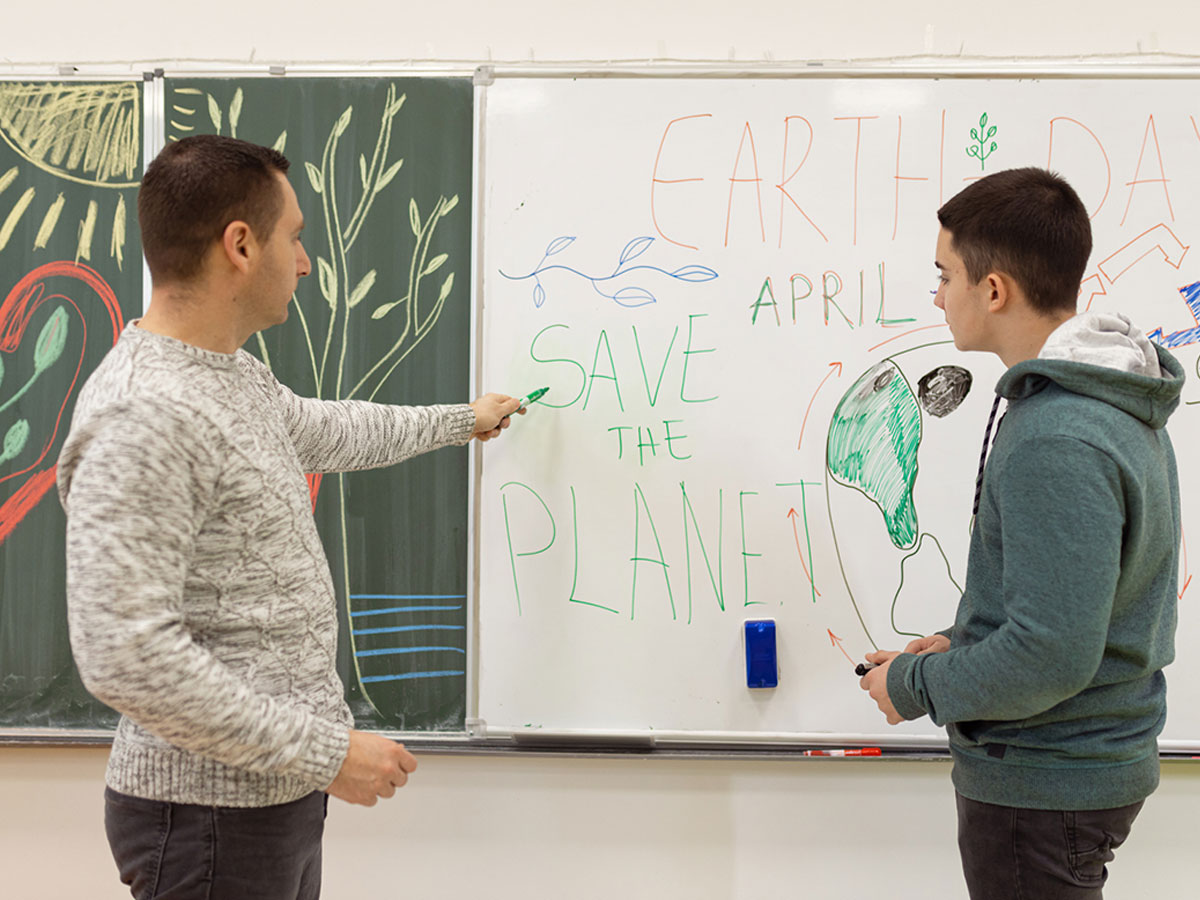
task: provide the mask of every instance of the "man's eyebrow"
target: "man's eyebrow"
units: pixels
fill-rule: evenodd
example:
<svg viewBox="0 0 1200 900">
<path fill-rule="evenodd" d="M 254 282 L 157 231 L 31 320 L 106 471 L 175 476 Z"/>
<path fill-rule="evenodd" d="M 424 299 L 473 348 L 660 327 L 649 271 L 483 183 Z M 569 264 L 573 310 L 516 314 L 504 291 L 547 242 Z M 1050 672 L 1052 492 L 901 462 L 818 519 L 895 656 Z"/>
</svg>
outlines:
<svg viewBox="0 0 1200 900">
<path fill-rule="evenodd" d="M 935 259 L 934 263 L 935 267 L 942 271 L 946 271 L 946 266 L 939 262 Z"/>
</svg>

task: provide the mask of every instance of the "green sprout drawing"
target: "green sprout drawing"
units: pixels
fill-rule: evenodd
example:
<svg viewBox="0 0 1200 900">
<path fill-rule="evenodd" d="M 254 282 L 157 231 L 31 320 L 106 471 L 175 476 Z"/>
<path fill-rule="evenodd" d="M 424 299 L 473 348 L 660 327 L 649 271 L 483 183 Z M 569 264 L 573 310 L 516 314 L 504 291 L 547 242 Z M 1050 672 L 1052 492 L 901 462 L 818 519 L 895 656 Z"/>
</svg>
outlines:
<svg viewBox="0 0 1200 900">
<path fill-rule="evenodd" d="M 996 135 L 997 129 L 996 125 L 988 126 L 988 116 L 986 112 L 981 115 L 978 126 L 971 129 L 971 137 L 975 143 L 967 147 L 966 151 L 968 155 L 979 159 L 982 171 L 986 160 L 998 147 L 997 143 L 991 139 Z"/>
</svg>

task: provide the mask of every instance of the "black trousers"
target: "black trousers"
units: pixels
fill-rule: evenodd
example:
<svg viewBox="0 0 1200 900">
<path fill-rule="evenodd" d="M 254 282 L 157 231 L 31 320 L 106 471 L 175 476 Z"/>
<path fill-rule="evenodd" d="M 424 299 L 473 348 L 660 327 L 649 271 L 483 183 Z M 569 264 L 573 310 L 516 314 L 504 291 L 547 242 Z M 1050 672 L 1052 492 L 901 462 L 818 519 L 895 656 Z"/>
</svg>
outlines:
<svg viewBox="0 0 1200 900">
<path fill-rule="evenodd" d="M 1108 864 L 1114 859 L 1114 852 L 1125 840 L 1144 802 L 1113 809 L 1089 811 L 1052 811 L 998 806 L 968 799 L 959 794 L 957 798 L 959 844 L 964 874 L 972 900 L 1101 900 Z"/>
<path fill-rule="evenodd" d="M 256 808 L 214 807 L 171 803 L 133 797 L 106 789 L 105 827 L 122 882 L 130 887 L 135 900 L 318 900 L 321 884 L 321 846 L 328 795 L 318 791 L 287 804 Z"/>
</svg>

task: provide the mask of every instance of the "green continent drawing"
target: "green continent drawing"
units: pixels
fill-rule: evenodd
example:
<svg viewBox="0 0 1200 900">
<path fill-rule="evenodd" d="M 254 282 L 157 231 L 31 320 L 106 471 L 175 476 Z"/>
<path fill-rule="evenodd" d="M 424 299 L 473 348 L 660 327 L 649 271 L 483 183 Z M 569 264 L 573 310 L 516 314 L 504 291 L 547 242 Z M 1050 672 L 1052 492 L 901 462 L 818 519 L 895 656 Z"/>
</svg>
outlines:
<svg viewBox="0 0 1200 900">
<path fill-rule="evenodd" d="M 918 530 L 912 491 L 917 471 L 917 452 L 921 437 L 921 420 L 917 399 L 899 369 L 886 359 L 865 372 L 845 393 L 833 414 L 827 440 L 827 465 L 833 478 L 840 483 L 858 489 L 880 508 L 892 541 L 901 550 L 914 546 Z"/>
</svg>

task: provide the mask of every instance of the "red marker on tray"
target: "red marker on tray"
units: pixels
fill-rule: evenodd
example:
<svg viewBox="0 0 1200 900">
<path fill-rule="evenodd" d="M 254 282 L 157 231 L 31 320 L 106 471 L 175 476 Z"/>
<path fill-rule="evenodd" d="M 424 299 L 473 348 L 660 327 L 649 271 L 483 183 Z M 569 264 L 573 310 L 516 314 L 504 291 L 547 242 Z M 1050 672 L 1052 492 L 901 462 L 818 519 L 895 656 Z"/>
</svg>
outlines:
<svg viewBox="0 0 1200 900">
<path fill-rule="evenodd" d="M 803 751 L 803 756 L 840 757 L 859 757 L 882 756 L 881 748 L 875 747 L 867 747 L 865 748 L 837 749 L 812 749 Z"/>
</svg>

